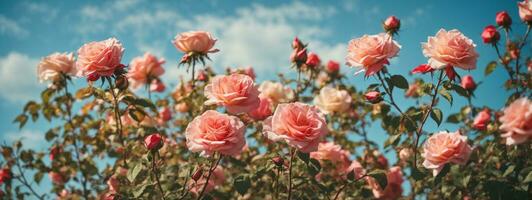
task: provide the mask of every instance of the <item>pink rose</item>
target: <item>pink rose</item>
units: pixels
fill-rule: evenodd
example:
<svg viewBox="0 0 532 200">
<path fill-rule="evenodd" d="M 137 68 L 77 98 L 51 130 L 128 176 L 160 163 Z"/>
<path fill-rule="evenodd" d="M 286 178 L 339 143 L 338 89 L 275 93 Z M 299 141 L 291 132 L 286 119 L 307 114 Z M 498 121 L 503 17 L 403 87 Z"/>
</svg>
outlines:
<svg viewBox="0 0 532 200">
<path fill-rule="evenodd" d="M 158 79 L 155 79 L 151 82 L 150 87 L 150 91 L 155 92 L 159 92 L 159 93 L 164 91 L 166 87 L 164 83 Z"/>
<path fill-rule="evenodd" d="M 205 105 L 222 105 L 226 107 L 227 111 L 232 114 L 247 113 L 257 108 L 260 102 L 259 96 L 259 92 L 256 87 L 252 78 L 246 75 L 240 74 L 233 74 L 229 75 L 220 75 L 213 77 L 212 81 L 205 88 L 205 95 L 208 99 L 205 103 Z"/>
<path fill-rule="evenodd" d="M 471 91 L 475 89 L 476 88 L 476 84 L 472 76 L 471 75 L 467 75 L 463 77 L 461 81 L 461 86 L 465 89 Z"/>
<path fill-rule="evenodd" d="M 532 103 L 527 97 L 523 97 L 518 99 L 511 103 L 508 107 L 504 109 L 504 113 L 502 117 L 499 118 L 499 120 L 502 124 L 499 128 L 504 134 L 500 135 L 506 139 L 506 144 L 509 145 L 515 144 L 519 144 L 523 143 L 532 138 Z"/>
<path fill-rule="evenodd" d="M 479 112 L 477 116 L 475 118 L 473 124 L 473 128 L 474 128 L 481 131 L 486 130 L 487 126 L 490 122 L 491 121 L 491 117 L 490 110 L 488 109 L 484 109 L 483 111 Z"/>
<path fill-rule="evenodd" d="M 108 187 L 110 191 L 116 192 L 118 191 L 120 187 L 120 183 L 118 179 L 115 175 L 111 176 L 107 181 L 107 183 L 106 181 Z"/>
<path fill-rule="evenodd" d="M 465 36 L 459 31 L 455 29 L 448 31 L 444 29 L 440 29 L 436 35 L 428 38 L 428 43 L 422 43 L 423 52 L 424 56 L 429 58 L 428 64 L 434 69 L 443 69 L 449 66 L 458 67 L 467 70 L 475 69 L 476 67 L 477 59 L 479 56 L 475 49 L 476 46 L 473 41 Z"/>
<path fill-rule="evenodd" d="M 112 75 L 117 68 L 121 67 L 121 60 L 124 49 L 121 44 L 116 38 L 110 38 L 104 41 L 92 42 L 83 45 L 78 51 L 78 59 L 76 65 L 78 72 L 78 76 L 88 76 L 92 74 L 99 76 L 108 76 Z"/>
<path fill-rule="evenodd" d="M 352 101 L 350 94 L 345 90 L 340 90 L 327 86 L 321 89 L 319 93 L 314 99 L 314 104 L 319 107 L 320 110 L 326 114 L 335 113 L 343 113 L 349 109 Z"/>
<path fill-rule="evenodd" d="M 178 34 L 172 42 L 176 48 L 186 54 L 191 53 L 197 53 L 202 54 L 213 53 L 219 51 L 218 49 L 213 49 L 214 46 L 217 40 L 208 32 L 202 31 L 189 31 L 191 32 L 186 32 Z"/>
<path fill-rule="evenodd" d="M 366 100 L 372 103 L 377 103 L 381 101 L 382 100 L 380 92 L 376 91 L 371 91 L 367 92 L 364 96 Z"/>
<path fill-rule="evenodd" d="M 358 179 L 360 178 L 366 174 L 366 172 L 364 168 L 357 160 L 353 160 L 350 165 L 347 169 L 345 173 L 346 175 L 350 173 L 350 172 L 354 172 L 355 177 L 353 178 Z"/>
<path fill-rule="evenodd" d="M 331 60 L 327 63 L 327 64 L 326 68 L 327 72 L 332 73 L 336 73 L 338 72 L 340 68 L 340 64 L 338 62 Z"/>
<path fill-rule="evenodd" d="M 283 103 L 291 101 L 294 97 L 294 93 L 292 89 L 289 87 L 282 84 L 278 82 L 265 81 L 263 82 L 262 82 L 258 89 L 260 91 L 260 95 L 258 96 L 265 98 L 269 98 L 274 104 Z"/>
<path fill-rule="evenodd" d="M 528 0 L 524 0 L 526 1 L 518 2 L 519 15 L 522 21 L 527 22 L 531 22 L 532 20 L 532 2 Z"/>
<path fill-rule="evenodd" d="M 212 191 L 215 187 L 224 183 L 226 178 L 224 174 L 223 169 L 221 166 L 217 166 L 213 171 L 205 189 L 205 193 Z M 200 193 L 206 183 L 207 178 L 208 174 L 207 172 L 200 174 L 203 175 L 197 179 L 199 180 L 195 181 L 191 181 L 189 186 L 190 190 L 191 194 L 192 192 L 196 197 Z"/>
<path fill-rule="evenodd" d="M 397 166 L 394 166 L 388 170 L 387 177 L 387 184 L 386 186 L 383 190 L 378 183 L 374 178 L 367 178 L 368 183 L 372 189 L 373 195 L 374 193 L 375 198 L 382 200 L 390 200 L 399 199 L 402 195 L 403 190 L 402 189 L 401 185 L 403 182 L 403 174 L 401 170 L 401 167 Z"/>
<path fill-rule="evenodd" d="M 239 118 L 225 114 L 223 114 L 213 110 L 208 110 L 201 115 L 193 119 L 188 125 L 185 132 L 187 148 L 193 152 L 201 152 L 201 154 L 207 156 L 211 155 L 215 152 L 218 152 L 224 155 L 228 155 L 235 156 L 241 153 L 246 143 L 244 135 L 246 128 L 243 122 Z"/>
<path fill-rule="evenodd" d="M 481 35 L 483 42 L 487 44 L 495 44 L 499 41 L 500 37 L 500 35 L 496 27 L 492 25 L 489 25 L 485 27 Z"/>
<path fill-rule="evenodd" d="M 397 17 L 393 16 L 390 16 L 384 21 L 383 26 L 385 31 L 392 32 L 397 32 L 399 30 L 400 26 L 400 21 Z"/>
<path fill-rule="evenodd" d="M 321 64 L 321 60 L 318 55 L 312 52 L 311 51 L 308 55 L 308 57 L 306 61 L 306 65 L 311 68 L 314 68 L 320 65 Z"/>
<path fill-rule="evenodd" d="M 303 103 L 295 102 L 296 103 L 282 104 L 278 105 L 273 116 L 266 119 L 263 124 L 263 134 L 272 141 L 285 141 L 290 145 L 305 153 L 316 151 L 318 148 L 319 142 L 327 135 L 328 131 L 326 122 L 324 116 L 318 111 L 317 107 L 308 105 Z"/>
<path fill-rule="evenodd" d="M 54 81 L 59 79 L 61 74 L 72 76 L 76 75 L 76 70 L 74 57 L 72 53 L 55 53 L 43 58 L 38 65 L 38 74 L 40 82 L 47 81 Z"/>
<path fill-rule="evenodd" d="M 64 184 L 64 180 L 62 175 L 60 175 L 62 174 L 57 172 L 51 171 L 50 171 L 48 175 L 49 175 L 50 180 L 55 184 L 58 185 L 62 185 Z"/>
<path fill-rule="evenodd" d="M 365 71 L 365 77 L 370 76 L 376 73 L 382 69 L 385 64 L 389 64 L 389 59 L 395 57 L 398 53 L 401 47 L 401 46 L 388 35 L 383 33 L 376 35 L 365 35 L 359 38 L 354 39 L 349 42 L 348 49 L 348 55 L 346 56 L 347 66 L 361 67 L 362 68 L 359 72 Z"/>
<path fill-rule="evenodd" d="M 158 60 L 155 56 L 149 53 L 145 53 L 143 57 L 137 57 L 133 59 L 130 65 L 130 68 L 127 74 L 132 88 L 137 88 L 142 85 L 150 82 L 151 80 L 160 76 L 164 73 L 165 69 L 161 65 L 165 63 L 165 60 L 163 59 Z"/>
<path fill-rule="evenodd" d="M 258 107 L 249 113 L 249 116 L 254 119 L 257 120 L 263 120 L 272 115 L 273 112 L 272 109 L 273 106 L 271 100 L 267 98 L 260 98 L 260 102 L 259 107 Z"/>
<path fill-rule="evenodd" d="M 461 164 L 465 164 L 468 160 L 472 150 L 470 145 L 467 142 L 467 136 L 462 136 L 459 131 L 451 133 L 443 131 L 438 133 L 437 133 L 428 138 L 423 147 L 424 151 L 422 155 L 425 159 L 423 165 L 425 168 L 433 170 L 433 175 L 435 176 L 441 171 L 445 164 L 450 163 Z"/>
<path fill-rule="evenodd" d="M 156 150 L 160 149 L 163 145 L 163 141 L 162 136 L 157 133 L 156 134 L 152 134 L 146 137 L 144 141 L 144 143 L 147 149 L 150 150 Z"/>
<path fill-rule="evenodd" d="M 410 83 L 409 87 L 405 93 L 405 97 L 419 97 L 419 90 L 420 88 L 418 83 L 416 82 L 411 84 Z"/>
<path fill-rule="evenodd" d="M 315 177 L 319 180 L 325 176 L 333 178 L 337 178 L 341 177 L 345 178 L 348 172 L 348 169 L 351 163 L 349 159 L 349 152 L 341 148 L 341 146 L 336 144 L 332 142 L 323 142 L 319 143 L 317 151 L 311 152 L 310 157 L 319 161 L 323 170 Z"/>
<path fill-rule="evenodd" d="M 504 27 L 510 27 L 511 23 L 512 25 L 512 20 L 507 11 L 501 11 L 496 14 L 496 21 L 497 25 Z"/>
</svg>

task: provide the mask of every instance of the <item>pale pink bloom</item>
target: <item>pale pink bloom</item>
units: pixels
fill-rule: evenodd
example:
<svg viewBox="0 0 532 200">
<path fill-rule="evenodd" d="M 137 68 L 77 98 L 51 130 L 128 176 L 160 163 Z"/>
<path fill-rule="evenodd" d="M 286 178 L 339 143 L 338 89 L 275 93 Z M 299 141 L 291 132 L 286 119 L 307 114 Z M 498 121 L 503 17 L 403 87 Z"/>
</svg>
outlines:
<svg viewBox="0 0 532 200">
<path fill-rule="evenodd" d="M 213 190 L 216 186 L 221 185 L 225 182 L 225 177 L 223 169 L 221 166 L 217 166 L 213 171 L 205 189 L 205 193 L 208 193 Z M 204 186 L 206 182 L 208 174 L 208 172 L 207 171 L 202 174 L 202 176 L 196 181 L 190 181 L 189 188 L 190 188 L 190 192 L 196 196 L 200 193 Z"/>
<path fill-rule="evenodd" d="M 389 64 L 389 60 L 397 55 L 401 47 L 401 46 L 388 35 L 384 33 L 374 35 L 365 35 L 359 38 L 354 39 L 349 42 L 348 49 L 348 54 L 346 57 L 346 63 L 348 66 L 359 67 L 363 68 L 358 72 L 365 71 L 365 76 L 370 76 L 376 73 L 382 69 L 385 64 Z"/>
<path fill-rule="evenodd" d="M 257 120 L 263 120 L 272 115 L 273 113 L 272 108 L 273 106 L 271 100 L 267 98 L 260 98 L 260 102 L 259 107 L 258 107 L 249 113 L 249 116 L 254 119 Z"/>
<path fill-rule="evenodd" d="M 489 109 L 484 109 L 483 111 L 479 112 L 477 116 L 475 118 L 473 124 L 473 128 L 477 129 L 478 130 L 486 130 L 487 128 L 487 126 L 491 120 L 491 116 L 490 111 Z"/>
<path fill-rule="evenodd" d="M 117 192 L 118 191 L 120 187 L 120 183 L 118 179 L 115 175 L 114 175 L 110 177 L 107 182 L 106 182 L 109 189 L 109 191 Z"/>
<path fill-rule="evenodd" d="M 342 113 L 348 110 L 352 102 L 352 98 L 350 94 L 345 90 L 340 90 L 327 86 L 321 89 L 318 95 L 314 99 L 314 104 L 319 107 L 320 110 L 326 114 L 335 113 Z"/>
<path fill-rule="evenodd" d="M 317 151 L 311 152 L 310 157 L 319 161 L 322 167 L 322 171 L 315 177 L 319 180 L 324 176 L 335 178 L 343 177 L 345 178 L 351 163 L 349 159 L 349 152 L 341 148 L 341 146 L 336 144 L 332 142 L 323 142 L 319 143 Z"/>
<path fill-rule="evenodd" d="M 531 22 L 532 20 L 532 2 L 528 0 L 525 0 L 521 2 L 518 2 L 518 5 L 519 15 L 522 21 L 527 22 Z"/>
<path fill-rule="evenodd" d="M 149 53 L 145 53 L 144 56 L 135 58 L 131 61 L 127 75 L 129 79 L 130 84 L 133 89 L 140 87 L 140 86 L 148 83 L 153 79 L 159 77 L 163 74 L 165 70 L 161 65 L 165 63 L 165 59 L 158 59 L 153 55 Z"/>
<path fill-rule="evenodd" d="M 325 86 L 326 85 L 329 80 L 330 82 L 330 77 L 326 72 L 320 71 L 317 77 L 316 78 L 316 85 L 319 87 Z"/>
<path fill-rule="evenodd" d="M 269 139 L 273 141 L 283 141 L 296 148 L 300 151 L 305 153 L 309 153 L 317 150 L 319 144 L 328 133 L 327 125 L 324 117 L 322 113 L 320 113 L 317 107 L 302 103 L 296 102 L 295 103 L 281 104 L 277 106 L 273 116 L 266 119 L 263 123 L 263 134 Z"/>
<path fill-rule="evenodd" d="M 511 103 L 508 107 L 504 109 L 504 115 L 498 120 L 502 123 L 499 128 L 504 134 L 501 135 L 501 137 L 506 138 L 506 145 L 520 144 L 532 139 L 532 103 L 527 97 L 523 97 L 518 99 Z"/>
<path fill-rule="evenodd" d="M 423 166 L 428 169 L 433 171 L 433 175 L 436 176 L 443 168 L 445 164 L 449 163 L 462 164 L 466 164 L 472 151 L 471 146 L 467 142 L 467 136 L 461 135 L 459 131 L 451 133 L 445 131 L 441 131 L 443 132 L 436 133 L 428 138 L 423 147 L 424 151 L 422 155 L 424 158 Z"/>
<path fill-rule="evenodd" d="M 294 93 L 293 90 L 289 87 L 282 84 L 278 82 L 266 81 L 265 81 L 259 86 L 258 90 L 260 91 L 260 97 L 267 98 L 268 98 L 273 101 L 274 104 L 290 102 L 294 97 Z"/>
<path fill-rule="evenodd" d="M 205 103 L 205 105 L 221 105 L 225 106 L 228 112 L 232 114 L 247 113 L 257 108 L 260 102 L 259 97 L 259 92 L 256 87 L 252 78 L 246 75 L 240 74 L 233 74 L 229 75 L 220 75 L 213 77 L 211 82 L 205 88 L 205 95 L 208 99 Z"/>
<path fill-rule="evenodd" d="M 41 60 L 38 65 L 38 74 L 40 82 L 47 81 L 53 81 L 59 78 L 61 74 L 72 76 L 76 75 L 76 70 L 74 57 L 72 53 L 54 53 L 42 59 Z"/>
<path fill-rule="evenodd" d="M 59 173 L 58 172 L 50 171 L 48 174 L 50 179 L 52 182 L 53 183 L 57 185 L 63 185 L 65 180 L 64 180 L 63 176 Z"/>
<path fill-rule="evenodd" d="M 154 81 L 153 79 L 150 85 L 150 91 L 155 92 L 159 92 L 159 93 L 164 91 L 166 87 L 164 83 L 158 79 L 154 79 Z"/>
<path fill-rule="evenodd" d="M 402 189 L 401 185 L 403 182 L 403 174 L 400 167 L 398 166 L 393 166 L 395 167 L 390 168 L 387 173 L 387 184 L 385 188 L 383 190 L 381 187 L 378 183 L 374 178 L 370 177 L 367 178 L 368 183 L 372 189 L 372 191 L 375 197 L 376 198 L 380 200 L 392 200 L 399 199 L 402 195 L 403 190 Z"/>
<path fill-rule="evenodd" d="M 400 150 L 399 155 L 400 160 L 405 161 L 405 162 L 409 160 L 410 158 L 414 153 L 412 149 L 410 148 L 404 148 Z"/>
<path fill-rule="evenodd" d="M 116 68 L 121 67 L 121 60 L 124 49 L 121 44 L 116 38 L 110 38 L 104 41 L 92 42 L 83 45 L 78 51 L 78 59 L 76 65 L 78 71 L 77 76 L 87 76 L 93 74 L 100 76 L 109 76 L 113 74 Z"/>
<path fill-rule="evenodd" d="M 432 69 L 443 69 L 448 66 L 457 67 L 467 70 L 475 69 L 476 67 L 477 60 L 479 56 L 475 49 L 476 46 L 471 39 L 468 38 L 459 31 L 455 29 L 448 31 L 444 29 L 440 29 L 435 36 L 428 37 L 428 43 L 422 43 L 423 52 L 424 56 L 429 58 L 428 63 Z"/>
<path fill-rule="evenodd" d="M 236 156 L 242 152 L 242 150 L 246 143 L 244 135 L 246 128 L 243 122 L 239 118 L 225 114 L 223 114 L 213 110 L 208 110 L 201 115 L 193 119 L 188 125 L 185 132 L 187 148 L 193 152 L 201 152 L 202 155 L 209 156 L 216 152 L 226 155 Z"/>
<path fill-rule="evenodd" d="M 186 54 L 191 53 L 197 53 L 204 54 L 216 52 L 219 50 L 213 48 L 217 40 L 208 32 L 202 31 L 190 31 L 188 32 L 181 33 L 175 36 L 174 40 L 172 42 L 176 48 Z"/>
</svg>

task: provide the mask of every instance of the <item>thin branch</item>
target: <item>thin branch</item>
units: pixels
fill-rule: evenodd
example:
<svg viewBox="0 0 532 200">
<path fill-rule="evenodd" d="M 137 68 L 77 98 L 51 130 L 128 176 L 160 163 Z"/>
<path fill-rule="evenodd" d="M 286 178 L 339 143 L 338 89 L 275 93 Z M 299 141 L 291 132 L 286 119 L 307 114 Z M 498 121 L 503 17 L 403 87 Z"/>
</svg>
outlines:
<svg viewBox="0 0 532 200">
<path fill-rule="evenodd" d="M 347 180 L 344 184 L 339 190 L 336 194 L 333 200 L 337 200 L 342 191 L 348 186 L 350 182 L 348 181 Z M 353 182 L 356 182 L 366 177 L 367 175 L 368 177 L 368 174 L 364 174 L 364 175 L 354 180 Z"/>
<path fill-rule="evenodd" d="M 13 157 L 15 157 L 15 166 L 16 166 L 18 170 L 20 175 L 18 176 L 13 176 L 17 179 L 27 188 L 28 188 L 33 195 L 39 199 L 42 200 L 44 199 L 44 195 L 40 195 L 32 188 L 30 183 L 28 181 L 24 175 L 24 174 L 20 165 L 19 157 L 14 153 L 13 152 Z"/>
<path fill-rule="evenodd" d="M 119 139 L 124 149 L 124 153 L 123 162 L 124 166 L 127 167 L 127 151 L 125 151 L 126 147 L 122 134 L 123 134 L 122 127 L 123 127 L 122 124 L 120 115 L 119 110 L 119 104 L 117 98 L 117 94 L 115 94 L 115 88 L 110 77 L 106 77 L 107 80 L 109 84 L 110 89 L 113 99 L 113 104 L 115 119 L 116 126 L 117 132 L 118 137 L 119 135 Z"/>
<path fill-rule="evenodd" d="M 212 174 L 214 170 L 215 170 L 223 156 L 220 154 L 218 158 L 218 159 L 212 161 L 210 166 L 209 169 L 208 175 L 205 184 L 203 186 L 201 191 L 197 198 L 197 200 L 200 200 L 203 196 L 204 193 L 206 189 Z M 212 155 L 215 156 L 215 155 L 216 154 Z"/>
<path fill-rule="evenodd" d="M 290 149 L 290 158 L 289 173 L 289 177 L 288 194 L 288 198 L 286 199 L 291 200 L 292 198 L 292 170 L 294 162 L 293 163 L 294 157 L 294 156 L 297 150 L 293 149 L 294 150 Z"/>
<path fill-rule="evenodd" d="M 154 151 L 152 153 L 152 171 L 154 174 L 157 186 L 161 193 L 162 199 L 165 200 L 165 194 L 160 182 L 159 175 L 157 171 L 156 162 L 156 160 L 158 153 Z"/>
</svg>

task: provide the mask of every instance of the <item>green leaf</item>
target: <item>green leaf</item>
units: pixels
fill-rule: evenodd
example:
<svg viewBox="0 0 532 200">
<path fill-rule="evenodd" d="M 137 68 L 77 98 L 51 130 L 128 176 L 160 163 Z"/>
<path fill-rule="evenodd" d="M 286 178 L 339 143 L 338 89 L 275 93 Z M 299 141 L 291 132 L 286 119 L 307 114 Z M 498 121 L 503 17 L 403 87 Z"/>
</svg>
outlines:
<svg viewBox="0 0 532 200">
<path fill-rule="evenodd" d="M 384 146 L 384 148 L 386 148 L 390 146 L 391 145 L 396 146 L 399 141 L 400 141 L 399 139 L 401 138 L 401 134 L 394 134 L 396 135 L 392 135 L 385 141 Z"/>
<path fill-rule="evenodd" d="M 443 114 L 441 110 L 437 108 L 433 108 L 433 109 L 430 115 L 433 120 L 438 124 L 439 127 L 440 123 L 441 125 L 442 119 Z"/>
<path fill-rule="evenodd" d="M 456 114 L 449 115 L 447 118 L 446 122 L 450 123 L 454 123 L 455 124 L 460 123 L 461 119 L 460 113 L 454 113 Z"/>
<path fill-rule="evenodd" d="M 143 164 L 139 163 L 135 165 L 132 170 L 128 170 L 128 172 L 127 177 L 130 182 L 134 182 L 136 178 L 141 171 L 143 166 L 141 165 Z"/>
<path fill-rule="evenodd" d="M 425 174 L 418 169 L 416 168 L 411 168 L 411 172 L 412 176 L 414 179 L 415 180 L 422 180 L 425 176 Z"/>
<path fill-rule="evenodd" d="M 309 163 L 310 157 L 309 153 L 303 153 L 298 151 L 297 154 L 298 157 L 307 164 Z"/>
<path fill-rule="evenodd" d="M 507 167 L 502 176 L 505 177 L 511 174 L 515 169 L 515 165 L 511 165 Z"/>
<path fill-rule="evenodd" d="M 442 178 L 446 176 L 450 170 L 451 166 L 450 164 L 446 164 L 443 168 L 437 175 L 434 179 L 434 183 L 437 184 L 439 184 L 441 182 Z"/>
<path fill-rule="evenodd" d="M 320 171 L 321 170 L 321 166 L 318 160 L 314 159 L 310 159 L 310 161 L 308 165 L 307 164 L 307 169 L 312 176 L 313 176 L 317 175 Z"/>
<path fill-rule="evenodd" d="M 368 172 L 368 176 L 370 176 L 377 180 L 377 181 L 381 188 L 386 188 L 387 184 L 387 178 L 386 171 L 378 169 L 379 170 L 375 170 L 369 173 Z"/>
<path fill-rule="evenodd" d="M 453 102 L 453 98 L 449 92 L 449 91 L 445 89 L 441 89 L 439 92 L 439 94 L 447 100 L 450 104 L 452 107 Z"/>
<path fill-rule="evenodd" d="M 17 116 L 13 122 L 13 123 L 18 122 L 19 122 L 19 129 L 21 129 L 26 123 L 28 119 L 28 116 L 25 114 L 21 114 Z"/>
<path fill-rule="evenodd" d="M 49 141 L 53 140 L 56 136 L 57 138 L 57 135 L 53 129 L 50 129 L 50 130 L 46 132 L 45 137 L 46 140 Z"/>
<path fill-rule="evenodd" d="M 453 83 L 452 88 L 455 92 L 461 96 L 465 97 L 469 97 L 469 93 L 466 91 L 468 90 L 466 90 L 459 85 L 455 84 L 454 85 Z"/>
<path fill-rule="evenodd" d="M 488 63 L 486 67 L 484 72 L 485 76 L 487 76 L 492 73 L 495 69 L 497 65 L 497 62 L 495 61 L 490 61 L 492 62 Z"/>
<path fill-rule="evenodd" d="M 523 182 L 526 183 L 532 182 L 532 170 L 531 173 L 530 171 L 526 177 Z"/>
<path fill-rule="evenodd" d="M 409 85 L 408 82 L 403 76 L 399 75 L 394 75 L 391 77 L 391 81 L 393 84 L 395 86 L 402 89 L 408 89 Z"/>
<path fill-rule="evenodd" d="M 39 172 L 34 175 L 34 180 L 37 184 L 40 183 L 41 179 L 42 180 L 44 174 L 41 172 Z"/>
<path fill-rule="evenodd" d="M 250 176 L 244 175 L 238 175 L 240 176 L 236 177 L 233 183 L 234 186 L 237 191 L 240 195 L 242 195 L 246 194 L 247 190 L 251 187 L 251 181 L 249 177 Z"/>
</svg>

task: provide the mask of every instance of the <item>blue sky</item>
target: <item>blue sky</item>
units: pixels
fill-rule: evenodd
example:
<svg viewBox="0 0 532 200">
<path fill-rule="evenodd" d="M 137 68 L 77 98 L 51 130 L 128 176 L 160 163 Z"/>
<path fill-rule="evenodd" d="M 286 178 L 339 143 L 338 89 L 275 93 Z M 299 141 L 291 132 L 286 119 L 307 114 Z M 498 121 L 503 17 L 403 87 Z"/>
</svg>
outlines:
<svg viewBox="0 0 532 200">
<path fill-rule="evenodd" d="M 389 68 L 391 72 L 406 75 L 411 68 L 427 61 L 421 53 L 420 42 L 425 42 L 428 36 L 434 35 L 440 28 L 460 30 L 477 44 L 477 50 L 480 54 L 478 69 L 470 72 L 461 70 L 457 71 L 462 75 L 472 73 L 476 80 L 485 82 L 480 86 L 475 103 L 501 109 L 506 95 L 502 89 L 502 83 L 508 77 L 500 67 L 490 76 L 484 79 L 483 72 L 486 64 L 495 58 L 495 50 L 481 42 L 480 34 L 484 26 L 494 24 L 495 13 L 506 9 L 514 20 L 513 32 L 523 34 L 525 26 L 518 19 L 516 1 L 504 0 L 481 0 L 415 1 L 411 0 L 351 1 L 285 1 L 279 0 L 257 1 L 158 1 L 127 0 L 115 1 L 0 1 L 0 140 L 9 142 L 22 136 L 25 142 L 42 149 L 43 134 L 50 125 L 43 121 L 28 125 L 21 131 L 11 122 L 27 100 L 39 98 L 40 91 L 47 86 L 38 82 L 36 75 L 36 64 L 40 58 L 54 52 L 74 52 L 85 42 L 115 37 L 121 41 L 126 49 L 122 63 L 127 63 L 134 57 L 149 51 L 166 59 L 164 80 L 175 84 L 184 71 L 176 67 L 181 54 L 177 52 L 170 42 L 177 32 L 200 29 L 212 32 L 219 40 L 217 46 L 221 51 L 213 56 L 212 66 L 220 73 L 227 66 L 253 66 L 258 74 L 258 80 L 274 79 L 277 72 L 289 72 L 290 41 L 297 36 L 310 43 L 309 48 L 319 54 L 323 60 L 334 59 L 343 63 L 348 40 L 366 34 L 376 34 L 382 31 L 380 23 L 389 15 L 395 15 L 402 20 L 401 33 L 396 39 L 402 46 L 399 58 L 393 60 Z M 360 89 L 377 81 L 353 75 L 355 70 L 342 66 L 342 72 L 348 74 L 350 82 Z M 456 97 L 453 107 L 443 102 L 440 108 L 447 114 L 466 104 L 462 98 Z M 382 144 L 382 129 L 372 128 L 369 136 Z M 413 105 L 412 101 L 404 101 L 401 94 L 396 93 L 401 106 Z M 79 87 L 85 84 L 82 79 L 74 82 Z M 430 125 L 427 129 L 436 131 L 437 127 Z M 527 47 L 522 51 L 529 53 L 531 48 Z M 442 125 L 448 130 L 453 126 Z"/>
</svg>

